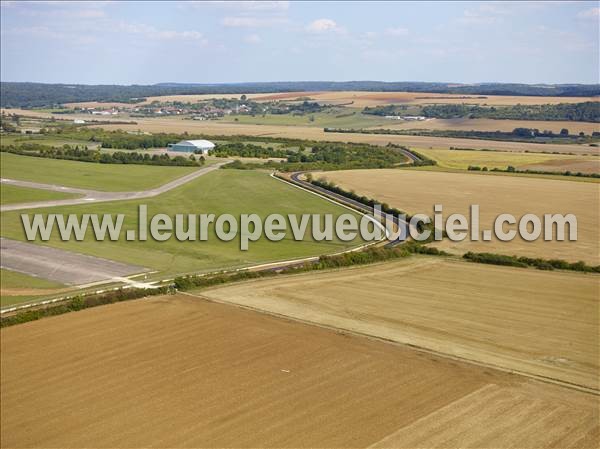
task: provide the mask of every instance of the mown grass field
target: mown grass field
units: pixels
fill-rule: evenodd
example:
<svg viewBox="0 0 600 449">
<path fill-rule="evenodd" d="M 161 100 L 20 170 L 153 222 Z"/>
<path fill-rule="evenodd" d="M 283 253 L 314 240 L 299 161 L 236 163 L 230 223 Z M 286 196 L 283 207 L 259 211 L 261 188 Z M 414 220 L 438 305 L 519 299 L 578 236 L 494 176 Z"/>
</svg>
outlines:
<svg viewBox="0 0 600 449">
<path fill-rule="evenodd" d="M 0 188 L 0 204 L 4 205 L 6 204 L 25 203 L 41 201 L 56 200 L 73 198 L 77 198 L 78 194 L 73 194 L 37 189 L 13 186 L 13 185 L 2 184 Z"/>
<path fill-rule="evenodd" d="M 63 290 L 65 286 L 56 282 L 27 275 L 22 273 L 16 272 L 10 270 L 2 269 L 0 272 L 1 283 L 0 290 L 0 304 L 2 307 L 26 301 L 42 295 L 48 295 L 54 293 L 58 293 Z"/>
<path fill-rule="evenodd" d="M 391 121 L 383 117 L 361 114 L 361 109 L 355 108 L 334 108 L 336 109 L 318 113 L 300 115 L 284 114 L 278 115 L 268 114 L 264 116 L 260 115 L 253 116 L 249 115 L 225 116 L 218 122 L 240 124 L 272 125 L 281 126 L 302 126 L 319 127 L 362 128 L 382 126 Z"/>
<path fill-rule="evenodd" d="M 468 447 L 572 448 L 593 447 L 599 431 L 597 397 L 416 351 L 407 348 L 277 318 L 226 305 L 212 303 L 179 294 L 114 304 L 1 329 L 1 447 L 190 447 L 407 447 L 449 448 Z"/>
<path fill-rule="evenodd" d="M 213 270 L 337 252 L 358 244 L 359 242 L 342 242 L 338 240 L 318 242 L 311 240 L 309 226 L 306 241 L 294 241 L 290 230 L 284 240 L 273 242 L 263 238 L 259 241 L 250 243 L 248 251 L 240 251 L 239 234 L 233 241 L 221 242 L 214 233 L 214 224 L 210 226 L 208 241 L 178 241 L 174 238 L 164 242 L 155 241 L 149 236 L 147 241 L 125 241 L 125 229 L 138 229 L 137 213 L 140 202 L 148 206 L 148 217 L 162 212 L 172 217 L 176 214 L 232 214 L 237 217 L 242 213 L 257 214 L 263 218 L 272 213 L 284 214 L 330 213 L 336 216 L 350 211 L 272 178 L 266 173 L 253 171 L 217 170 L 162 195 L 142 201 L 128 201 L 50 208 L 46 210 L 27 210 L 29 214 L 39 213 L 74 214 L 90 213 L 105 214 L 126 214 L 121 239 L 117 242 L 97 242 L 90 235 L 81 242 L 73 241 L 61 242 L 55 230 L 52 241 L 43 244 L 142 266 L 170 274 Z M 20 219 L 21 211 L 2 213 L 2 236 L 21 240 L 25 238 Z"/>
<path fill-rule="evenodd" d="M 594 156 L 579 156 L 536 153 L 525 153 L 490 151 L 455 150 L 443 149 L 413 148 L 418 152 L 438 162 L 438 166 L 443 168 L 460 169 L 466 169 L 470 166 L 505 169 L 509 166 L 522 169 L 537 167 L 542 170 L 544 166 L 549 171 L 561 172 L 575 168 L 579 168 L 573 172 L 581 171 L 583 173 L 600 173 L 600 157 Z"/>
<path fill-rule="evenodd" d="M 61 147 L 64 145 L 69 145 L 73 147 L 78 146 L 81 148 L 98 149 L 99 145 L 97 142 L 86 141 L 70 139 L 62 139 L 57 137 L 45 135 L 28 135 L 24 136 L 20 135 L 3 135 L 0 139 L 2 145 L 18 144 L 16 145 L 31 143 L 56 147 Z"/>
<path fill-rule="evenodd" d="M 226 285 L 198 291 L 199 295 L 213 300 L 229 302 L 320 324 L 367 334 L 457 357 L 598 390 L 599 349 L 600 276 L 566 272 L 545 272 L 537 270 L 483 265 L 430 256 L 418 257 L 365 267 L 298 275 Z"/>
<path fill-rule="evenodd" d="M 143 190 L 159 186 L 177 178 L 192 172 L 197 167 L 171 167 L 136 165 L 102 164 L 24 156 L 7 153 L 0 153 L 0 169 L 1 177 L 5 178 L 66 186 L 71 187 L 104 191 L 132 191 Z"/>
<path fill-rule="evenodd" d="M 468 251 L 487 252 L 538 257 L 563 259 L 575 262 L 581 260 L 597 266 L 600 262 L 600 249 L 598 245 L 598 231 L 600 224 L 600 184 L 593 182 L 579 182 L 511 176 L 495 176 L 475 172 L 461 173 L 449 173 L 434 171 L 381 169 L 383 170 L 353 170 L 315 174 L 316 178 L 322 176 L 345 188 L 389 204 L 411 214 L 420 213 L 432 216 L 434 204 L 442 204 L 444 218 L 456 212 L 469 217 L 469 205 L 474 204 L 480 205 L 480 230 L 493 230 L 494 218 L 503 213 L 512 214 L 518 221 L 524 214 L 531 213 L 543 218 L 544 214 L 573 214 L 577 217 L 578 227 L 577 241 L 545 241 L 541 239 L 531 242 L 516 238 L 509 242 L 501 242 L 494 237 L 491 241 L 471 241 L 467 238 L 461 242 L 453 242 L 447 239 L 435 245 L 446 250 L 459 253 Z"/>
</svg>

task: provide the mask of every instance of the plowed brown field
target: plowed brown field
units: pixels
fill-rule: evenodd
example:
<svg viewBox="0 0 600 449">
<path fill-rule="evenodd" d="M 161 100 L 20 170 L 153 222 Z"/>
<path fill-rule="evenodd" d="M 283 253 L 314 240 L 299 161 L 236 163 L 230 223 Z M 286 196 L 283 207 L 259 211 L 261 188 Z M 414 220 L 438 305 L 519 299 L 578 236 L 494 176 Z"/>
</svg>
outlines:
<svg viewBox="0 0 600 449">
<path fill-rule="evenodd" d="M 521 447 L 593 447 L 598 437 L 597 397 L 418 352 L 409 349 L 184 296 L 171 296 L 105 306 L 3 329 L 1 343 L 1 441 L 2 447 L 361 447 L 371 446 L 415 447 L 414 439 L 403 441 L 402 432 L 421 436 L 415 444 L 424 447 L 503 447 L 509 443 Z"/>
</svg>

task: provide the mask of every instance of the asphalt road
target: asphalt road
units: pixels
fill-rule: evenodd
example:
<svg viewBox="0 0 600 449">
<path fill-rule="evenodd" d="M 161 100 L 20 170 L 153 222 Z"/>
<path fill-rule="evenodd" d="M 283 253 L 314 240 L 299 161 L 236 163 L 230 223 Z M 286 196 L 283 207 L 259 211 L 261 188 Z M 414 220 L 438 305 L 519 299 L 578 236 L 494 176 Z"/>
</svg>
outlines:
<svg viewBox="0 0 600 449">
<path fill-rule="evenodd" d="M 153 189 L 141 191 L 127 192 L 107 192 L 84 189 L 73 188 L 56 185 L 46 184 L 2 178 L 0 180 L 1 184 L 11 185 L 19 187 L 25 187 L 83 195 L 81 198 L 77 198 L 27 203 L 12 204 L 0 206 L 0 212 L 38 208 L 42 208 L 103 202 L 150 198 L 166 192 L 185 184 L 203 175 L 219 168 L 226 163 L 231 161 L 226 160 L 215 164 L 201 168 L 189 174 L 176 179 Z"/>
<path fill-rule="evenodd" d="M 148 269 L 140 266 L 132 265 L 101 258 L 35 244 L 0 238 L 1 266 L 2 268 L 70 285 L 81 285 L 118 278 L 148 271 Z"/>
<path fill-rule="evenodd" d="M 383 212 L 360 202 L 320 187 L 301 179 L 300 176 L 308 172 L 297 172 L 290 175 L 293 182 L 307 189 L 332 198 L 342 203 L 366 212 L 385 220 L 386 214 Z M 400 236 L 389 244 L 393 245 L 404 242 L 408 236 L 409 223 L 395 216 L 390 215 L 391 219 L 398 230 L 401 230 Z M 398 151 L 414 162 L 419 162 L 422 160 L 419 157 L 411 152 L 398 147 Z"/>
</svg>

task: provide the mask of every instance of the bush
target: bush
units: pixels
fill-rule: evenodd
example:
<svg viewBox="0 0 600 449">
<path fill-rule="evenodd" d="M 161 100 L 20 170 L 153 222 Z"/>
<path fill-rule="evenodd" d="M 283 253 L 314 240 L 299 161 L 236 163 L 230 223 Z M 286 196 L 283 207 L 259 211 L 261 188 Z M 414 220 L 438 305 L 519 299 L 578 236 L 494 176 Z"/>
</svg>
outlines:
<svg viewBox="0 0 600 449">
<path fill-rule="evenodd" d="M 4 327 L 36 320 L 50 316 L 54 316 L 66 313 L 73 312 L 96 306 L 117 302 L 141 298 L 146 296 L 161 295 L 169 292 L 169 287 L 162 287 L 154 289 L 119 289 L 99 294 L 86 295 L 79 295 L 56 305 L 51 306 L 34 310 L 26 310 L 0 319 L 0 327 Z"/>
<path fill-rule="evenodd" d="M 594 273 L 600 273 L 600 266 L 590 266 L 582 261 L 571 263 L 564 260 L 556 259 L 547 260 L 540 258 L 535 258 L 512 256 L 489 253 L 478 253 L 468 252 L 463 255 L 464 259 L 474 262 L 498 265 L 502 265 L 520 267 L 534 267 L 541 270 L 549 270 L 558 269 Z"/>
</svg>

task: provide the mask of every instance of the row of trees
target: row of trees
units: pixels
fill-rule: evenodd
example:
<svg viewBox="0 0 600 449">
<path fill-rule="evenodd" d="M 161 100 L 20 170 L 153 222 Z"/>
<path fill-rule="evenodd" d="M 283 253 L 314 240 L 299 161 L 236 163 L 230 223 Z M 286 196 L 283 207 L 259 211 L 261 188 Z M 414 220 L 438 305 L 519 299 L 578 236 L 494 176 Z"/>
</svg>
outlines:
<svg viewBox="0 0 600 449">
<path fill-rule="evenodd" d="M 109 164 L 128 164 L 147 165 L 170 166 L 199 166 L 204 165 L 205 161 L 203 156 L 197 157 L 191 154 L 188 158 L 181 156 L 171 157 L 167 154 L 154 154 L 131 152 L 121 152 L 117 151 L 112 153 L 91 150 L 86 147 L 82 148 L 78 146 L 72 147 L 66 144 L 61 148 L 55 148 L 50 146 L 33 143 L 25 143 L 18 145 L 3 145 L 0 149 L 0 151 L 27 156 L 57 159 L 72 160 L 76 161 Z"/>
<path fill-rule="evenodd" d="M 474 262 L 488 264 L 511 266 L 526 268 L 527 267 L 534 267 L 541 270 L 552 270 L 556 269 L 576 271 L 600 273 L 600 266 L 591 266 L 582 261 L 572 263 L 559 259 L 549 259 L 522 257 L 505 255 L 490 253 L 480 253 L 468 252 L 463 255 L 464 259 Z"/>
<path fill-rule="evenodd" d="M 600 141 L 600 133 L 595 132 L 590 136 L 585 135 L 583 132 L 578 135 L 569 134 L 568 129 L 563 129 L 558 135 L 551 131 L 532 128 L 516 128 L 512 131 L 487 131 L 465 130 L 447 130 L 437 129 L 433 130 L 425 129 L 382 129 L 384 128 L 370 129 L 336 128 L 324 128 L 324 132 L 398 135 L 423 136 L 488 140 L 544 143 L 548 142 L 557 143 L 588 143 Z"/>
<path fill-rule="evenodd" d="M 526 120 L 565 121 L 600 122 L 600 102 L 584 102 L 580 103 L 545 104 L 539 105 L 519 105 L 496 107 L 488 107 L 476 105 L 458 104 L 449 104 L 427 105 L 422 108 L 421 114 L 427 117 L 444 119 L 457 118 L 480 118 Z"/>
<path fill-rule="evenodd" d="M 218 157 L 228 157 L 232 156 L 262 158 L 286 158 L 296 152 L 290 148 L 282 149 L 276 149 L 270 146 L 266 147 L 250 143 L 246 144 L 239 142 L 228 142 L 230 143 L 218 144 L 213 151 L 212 154 Z"/>
<path fill-rule="evenodd" d="M 506 167 L 506 169 L 497 168 L 497 167 L 490 169 L 486 166 L 469 165 L 468 168 L 469 171 L 481 171 L 485 172 L 490 171 L 495 172 L 518 173 L 532 174 L 549 175 L 555 175 L 570 176 L 581 177 L 600 178 L 600 173 L 593 173 L 573 172 L 569 170 L 561 172 L 553 171 L 539 170 L 529 169 L 521 170 L 514 167 L 510 165 Z"/>
</svg>

